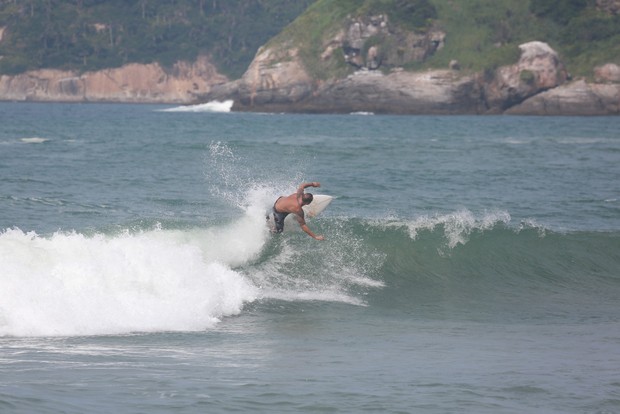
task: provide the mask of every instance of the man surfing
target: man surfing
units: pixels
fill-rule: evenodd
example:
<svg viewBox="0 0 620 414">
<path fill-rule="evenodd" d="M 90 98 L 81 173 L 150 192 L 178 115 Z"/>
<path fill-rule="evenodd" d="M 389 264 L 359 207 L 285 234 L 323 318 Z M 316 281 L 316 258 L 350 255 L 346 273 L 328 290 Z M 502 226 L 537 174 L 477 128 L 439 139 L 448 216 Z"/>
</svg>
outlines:
<svg viewBox="0 0 620 414">
<path fill-rule="evenodd" d="M 282 196 L 277 199 L 273 206 L 273 210 L 276 233 L 282 233 L 284 226 L 284 220 L 288 214 L 294 214 L 302 230 L 312 237 L 317 240 L 324 240 L 324 236 L 314 234 L 306 224 L 302 207 L 311 203 L 313 199 L 313 194 L 304 192 L 305 188 L 310 187 L 320 187 L 320 182 L 312 182 L 310 183 L 301 183 L 296 192 L 288 196 Z"/>
</svg>

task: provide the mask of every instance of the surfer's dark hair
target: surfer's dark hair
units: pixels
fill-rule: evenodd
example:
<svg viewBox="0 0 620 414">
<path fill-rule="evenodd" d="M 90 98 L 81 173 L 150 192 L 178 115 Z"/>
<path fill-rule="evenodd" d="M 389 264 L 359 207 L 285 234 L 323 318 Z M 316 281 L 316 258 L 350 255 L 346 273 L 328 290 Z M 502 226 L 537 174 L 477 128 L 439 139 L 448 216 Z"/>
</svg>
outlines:
<svg viewBox="0 0 620 414">
<path fill-rule="evenodd" d="M 304 193 L 302 197 L 302 201 L 306 204 L 310 204 L 313 200 L 313 195 L 310 193 Z"/>
</svg>

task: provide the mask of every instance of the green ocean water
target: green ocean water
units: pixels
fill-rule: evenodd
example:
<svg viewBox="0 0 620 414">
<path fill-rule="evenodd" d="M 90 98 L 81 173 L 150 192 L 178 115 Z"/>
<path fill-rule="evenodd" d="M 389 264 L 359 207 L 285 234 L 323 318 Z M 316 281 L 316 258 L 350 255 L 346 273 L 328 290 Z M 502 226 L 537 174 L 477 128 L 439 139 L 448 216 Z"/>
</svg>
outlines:
<svg viewBox="0 0 620 414">
<path fill-rule="evenodd" d="M 610 413 L 620 411 L 620 312 L 620 118 L 321 115 L 244 114 L 146 105 L 0 103 L 0 410 L 7 413 L 330 412 Z M 327 239 L 320 243 L 299 232 L 270 235 L 263 216 L 279 195 L 291 193 L 301 181 L 321 181 L 322 187 L 313 191 L 336 197 L 328 209 L 308 225 Z"/>
</svg>

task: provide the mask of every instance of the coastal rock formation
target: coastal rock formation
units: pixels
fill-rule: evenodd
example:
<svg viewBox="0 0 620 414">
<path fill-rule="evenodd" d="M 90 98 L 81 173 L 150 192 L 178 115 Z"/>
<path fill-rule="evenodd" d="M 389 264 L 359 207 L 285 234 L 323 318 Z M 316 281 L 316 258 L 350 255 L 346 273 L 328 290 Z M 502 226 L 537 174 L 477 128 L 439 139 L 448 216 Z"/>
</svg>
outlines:
<svg viewBox="0 0 620 414">
<path fill-rule="evenodd" d="M 556 52 L 548 44 L 538 41 L 534 41 L 520 45 L 521 55 L 517 64 L 498 68 L 489 82 L 485 82 L 484 86 L 485 98 L 490 112 L 501 112 L 540 92 L 556 87 L 566 82 L 568 75 Z"/>
<path fill-rule="evenodd" d="M 435 70 L 420 72 L 409 72 L 396 68 L 387 74 L 368 69 L 368 60 L 360 61 L 360 70 L 344 78 L 318 82 L 309 77 L 297 50 L 284 48 L 279 51 L 269 48 L 260 51 L 249 69 L 239 81 L 216 87 L 203 98 L 207 100 L 234 99 L 234 110 L 257 111 L 313 112 L 366 112 L 411 114 L 500 113 L 530 97 L 565 83 L 568 75 L 556 52 L 544 42 L 530 42 L 520 46 L 521 56 L 516 64 L 498 68 L 490 78 L 477 74 L 466 75 L 459 72 L 457 62 L 451 64 L 452 70 Z M 357 22 L 350 26 L 345 37 L 338 37 L 343 53 L 347 53 L 347 44 L 360 47 L 366 32 L 373 31 Z M 333 40 L 330 45 L 333 54 L 335 44 Z"/>
<path fill-rule="evenodd" d="M 294 45 L 287 43 L 261 48 L 250 66 L 241 79 L 224 85 L 219 85 L 203 96 L 201 100 L 235 100 L 233 110 L 254 111 L 317 112 L 348 112 L 359 111 L 401 113 L 416 113 L 420 111 L 443 113 L 456 113 L 466 107 L 466 112 L 473 112 L 479 100 L 479 92 L 472 93 L 476 88 L 474 78 L 456 76 L 454 71 L 432 71 L 420 73 L 404 72 L 400 66 L 407 62 L 422 61 L 443 47 L 446 33 L 433 28 L 420 32 L 405 31 L 390 25 L 386 14 L 361 17 L 349 17 L 344 28 L 323 43 L 319 58 L 323 62 L 340 58 L 358 70 L 345 78 L 321 80 L 312 77 L 304 64 L 298 49 Z"/>
<path fill-rule="evenodd" d="M 267 48 L 260 50 L 237 86 L 236 96 L 240 103 L 247 106 L 295 103 L 305 98 L 311 94 L 313 81 L 304 68 L 298 55 L 298 50 L 294 48 L 288 48 L 278 51 Z"/>
<path fill-rule="evenodd" d="M 473 114 L 480 112 L 480 92 L 475 77 L 467 76 L 458 76 L 455 72 L 448 70 L 435 70 L 433 71 L 417 72 L 395 71 L 386 75 L 378 72 L 361 71 L 335 82 L 325 85 L 309 99 L 299 105 L 299 109 L 308 112 L 335 112 L 339 113 L 360 112 L 403 114 L 421 113 L 448 114 L 466 113 Z"/>
<path fill-rule="evenodd" d="M 203 101 L 232 99 L 235 103 L 233 110 L 251 110 L 255 108 L 262 111 L 266 111 L 281 107 L 286 108 L 306 98 L 312 94 L 314 87 L 314 82 L 305 69 L 296 49 L 291 47 L 278 49 L 268 48 L 261 48 L 242 78 L 225 84 L 215 85 L 210 92 L 200 97 Z"/>
<path fill-rule="evenodd" d="M 165 103 L 185 104 L 215 100 L 234 100 L 233 110 L 246 111 L 337 113 L 364 112 L 406 114 L 472 114 L 501 113 L 531 115 L 599 115 L 620 114 L 620 67 L 612 62 L 596 68 L 594 74 L 596 84 L 578 80 L 567 84 L 567 72 L 555 51 L 543 42 L 530 42 L 520 46 L 521 56 L 517 63 L 499 68 L 491 73 L 462 73 L 456 61 L 450 63 L 450 69 L 410 72 L 397 67 L 387 70 L 373 70 L 369 68 L 387 63 L 376 58 L 392 59 L 377 48 L 361 46 L 367 53 L 355 73 L 340 79 L 318 80 L 310 76 L 300 56 L 299 50 L 291 45 L 261 48 L 241 79 L 229 83 L 204 56 L 193 63 L 179 62 L 167 71 L 157 64 L 130 64 L 120 68 L 78 74 L 73 72 L 48 69 L 29 72 L 14 76 L 0 76 L 0 100 L 17 100 L 85 102 L 90 101 Z M 326 44 L 321 59 L 333 58 L 330 54 L 345 53 L 346 45 L 365 38 L 339 34 Z M 431 53 L 443 44 L 441 34 L 437 31 L 433 36 L 427 37 L 417 54 Z M 373 31 L 367 27 L 359 27 L 361 34 Z M 383 27 L 380 19 L 377 27 Z"/>
<path fill-rule="evenodd" d="M 547 91 L 530 98 L 506 111 L 506 114 L 531 115 L 620 115 L 620 85 L 596 84 L 587 83 L 583 80 L 579 80 Z"/>
<path fill-rule="evenodd" d="M 208 92 L 213 85 L 226 82 L 227 78 L 219 73 L 206 57 L 199 57 L 195 63 L 179 62 L 167 71 L 158 64 L 130 64 L 117 68 L 79 74 L 74 72 L 48 69 L 27 72 L 16 76 L 0 75 L 0 99 L 7 100 L 63 101 L 72 102 L 97 101 L 122 102 L 175 103 L 190 103 L 195 101 L 197 95 Z"/>
</svg>

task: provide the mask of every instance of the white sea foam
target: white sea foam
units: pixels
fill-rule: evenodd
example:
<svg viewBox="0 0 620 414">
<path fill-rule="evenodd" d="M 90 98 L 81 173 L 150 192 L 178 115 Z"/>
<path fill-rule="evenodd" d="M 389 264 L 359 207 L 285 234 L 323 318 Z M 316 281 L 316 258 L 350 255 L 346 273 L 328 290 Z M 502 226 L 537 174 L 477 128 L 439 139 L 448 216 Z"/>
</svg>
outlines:
<svg viewBox="0 0 620 414">
<path fill-rule="evenodd" d="M 260 249 L 262 235 L 256 232 L 243 232 L 244 238 L 235 237 L 234 226 L 200 232 L 172 232 L 160 230 L 112 236 L 101 235 L 87 236 L 77 233 L 57 233 L 48 238 L 16 229 L 7 230 L 0 234 L 0 255 L 3 259 L 0 265 L 0 336 L 67 336 L 159 331 L 203 330 L 213 326 L 224 316 L 238 314 L 245 303 L 256 299 L 257 289 L 242 273 L 233 269 L 234 265 L 252 259 Z"/>
<path fill-rule="evenodd" d="M 194 105 L 181 106 L 162 110 L 164 112 L 209 112 L 226 113 L 231 112 L 234 101 L 232 100 L 228 100 L 224 101 L 211 101 L 207 103 Z"/>
<path fill-rule="evenodd" d="M 20 138 L 20 140 L 22 143 L 33 144 L 40 144 L 49 141 L 49 139 L 48 138 L 36 137 L 23 137 L 25 138 Z"/>
</svg>

